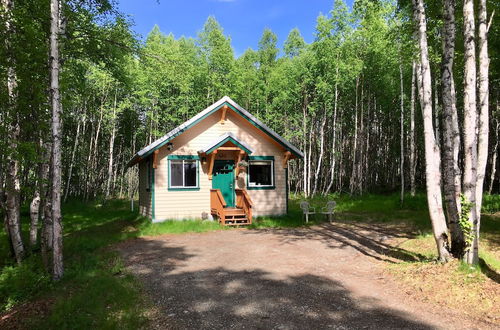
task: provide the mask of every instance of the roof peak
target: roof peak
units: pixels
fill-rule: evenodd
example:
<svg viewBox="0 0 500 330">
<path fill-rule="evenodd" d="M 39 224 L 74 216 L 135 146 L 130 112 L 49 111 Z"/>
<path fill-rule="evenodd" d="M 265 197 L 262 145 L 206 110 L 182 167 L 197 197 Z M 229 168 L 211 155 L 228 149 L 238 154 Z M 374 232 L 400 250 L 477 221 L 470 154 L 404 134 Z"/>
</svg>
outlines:
<svg viewBox="0 0 500 330">
<path fill-rule="evenodd" d="M 160 148 L 171 140 L 185 131 L 212 113 L 220 109 L 224 103 L 228 103 L 233 110 L 247 120 L 256 127 L 266 133 L 277 142 L 282 145 L 285 149 L 290 151 L 298 157 L 303 159 L 303 155 L 301 151 L 271 129 L 243 108 L 228 96 L 223 96 L 223 97 L 197 114 L 162 137 L 153 142 L 141 150 L 129 161 L 128 166 L 132 166 L 141 160 L 147 157 L 156 149 Z"/>
</svg>

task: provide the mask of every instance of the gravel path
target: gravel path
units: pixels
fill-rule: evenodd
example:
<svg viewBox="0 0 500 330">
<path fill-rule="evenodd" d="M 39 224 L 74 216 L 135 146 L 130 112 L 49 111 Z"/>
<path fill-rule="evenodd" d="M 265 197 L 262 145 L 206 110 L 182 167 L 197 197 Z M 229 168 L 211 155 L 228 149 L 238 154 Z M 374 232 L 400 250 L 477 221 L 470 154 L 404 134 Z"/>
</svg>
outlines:
<svg viewBox="0 0 500 330">
<path fill-rule="evenodd" d="M 157 307 L 157 318 L 151 327 L 171 329 L 324 329 L 383 329 L 487 328 L 489 325 L 463 319 L 455 312 L 438 310 L 435 306 L 413 302 L 388 275 L 382 272 L 382 262 L 395 262 L 399 260 L 412 259 L 412 255 L 403 250 L 390 251 L 387 242 L 393 237 L 383 227 L 335 225 L 326 224 L 310 228 L 279 230 L 230 230 L 196 234 L 166 235 L 130 240 L 118 246 L 129 270 L 141 279 L 147 292 Z"/>
</svg>

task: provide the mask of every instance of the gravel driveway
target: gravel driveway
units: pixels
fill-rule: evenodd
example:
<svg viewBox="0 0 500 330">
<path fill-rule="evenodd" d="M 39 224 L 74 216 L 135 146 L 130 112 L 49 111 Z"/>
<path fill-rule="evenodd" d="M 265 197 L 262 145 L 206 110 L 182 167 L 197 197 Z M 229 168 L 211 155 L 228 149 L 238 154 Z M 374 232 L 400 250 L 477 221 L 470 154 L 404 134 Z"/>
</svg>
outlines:
<svg viewBox="0 0 500 330">
<path fill-rule="evenodd" d="M 451 311 L 438 311 L 436 307 L 412 301 L 387 274 L 382 273 L 382 261 L 391 262 L 414 258 L 403 250 L 389 250 L 390 235 L 380 227 L 359 225 L 353 226 L 326 224 L 310 228 L 279 230 L 253 230 L 237 229 L 197 234 L 167 235 L 134 239 L 119 245 L 119 249 L 129 270 L 141 279 L 147 292 L 159 311 L 157 319 L 151 326 L 156 328 L 187 329 L 321 329 L 325 328 L 342 329 L 393 329 L 476 328 L 479 324 L 462 319 Z"/>
</svg>

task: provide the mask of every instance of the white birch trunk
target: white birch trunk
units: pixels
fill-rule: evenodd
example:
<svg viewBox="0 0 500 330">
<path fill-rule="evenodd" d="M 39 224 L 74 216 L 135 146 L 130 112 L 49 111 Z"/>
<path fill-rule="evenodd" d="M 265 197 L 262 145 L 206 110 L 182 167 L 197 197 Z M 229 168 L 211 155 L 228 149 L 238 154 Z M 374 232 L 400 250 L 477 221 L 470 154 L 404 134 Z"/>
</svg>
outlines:
<svg viewBox="0 0 500 330">
<path fill-rule="evenodd" d="M 326 194 L 330 192 L 331 188 L 333 185 L 335 172 L 336 158 L 335 152 L 336 150 L 336 128 L 337 114 L 338 92 L 338 86 L 337 82 L 335 83 L 334 106 L 333 122 L 332 129 L 332 146 L 331 153 L 332 153 L 331 157 L 330 180 L 329 184 L 324 193 Z M 338 66 L 337 68 L 337 78 L 338 76 Z"/>
<path fill-rule="evenodd" d="M 414 114 L 415 110 L 415 96 L 416 88 L 415 84 L 416 84 L 415 80 L 416 76 L 416 65 L 414 61 L 412 64 L 412 83 L 411 90 L 410 113 L 410 155 L 409 159 L 410 165 L 410 186 L 411 196 L 415 196 L 416 192 L 415 179 L 416 168 L 415 149 L 415 118 Z"/>
<path fill-rule="evenodd" d="M 460 134 L 458 124 L 458 117 L 456 105 L 456 98 L 453 74 L 453 69 L 455 45 L 455 0 L 444 0 L 443 17 L 444 21 L 443 32 L 443 50 L 441 71 L 442 89 L 443 115 L 443 150 L 444 192 L 447 215 L 451 238 L 451 251 L 454 256 L 458 258 L 462 257 L 464 249 L 464 243 L 462 231 L 459 225 L 461 182 L 460 170 L 458 165 L 460 144 Z"/>
<path fill-rule="evenodd" d="M 401 92 L 400 99 L 400 168 L 401 182 L 400 201 L 402 205 L 404 201 L 405 178 L 404 177 L 404 98 L 403 71 L 402 64 L 400 64 L 400 94 Z"/>
<path fill-rule="evenodd" d="M 17 77 L 15 67 L 14 52 L 10 38 L 6 37 L 4 42 L 7 58 L 7 81 L 8 103 L 9 130 L 8 137 L 7 169 L 6 174 L 6 204 L 5 202 L 8 233 L 17 264 L 21 262 L 25 254 L 24 244 L 22 240 L 20 222 L 20 190 L 19 163 L 17 157 L 18 141 L 20 133 L 19 119 L 17 105 Z M 11 16 L 14 5 L 14 0 L 2 0 L 2 5 L 4 12 L 4 17 L 5 27 L 8 35 L 13 36 L 15 32 Z"/>
<path fill-rule="evenodd" d="M 317 190 L 318 185 L 318 181 L 320 176 L 321 167 L 324 154 L 324 131 L 326 123 L 327 116 L 326 115 L 326 109 L 321 123 L 320 130 L 320 152 L 318 158 L 318 160 L 315 173 L 314 184 L 312 195 L 315 195 Z"/>
<path fill-rule="evenodd" d="M 29 229 L 30 235 L 30 246 L 32 247 L 36 246 L 38 237 L 38 225 L 40 205 L 40 199 L 41 201 L 39 190 L 38 192 L 38 188 L 35 192 L 34 197 L 31 202 L 30 205 L 30 231 Z"/>
<path fill-rule="evenodd" d="M 356 80 L 355 104 L 355 110 L 354 131 L 354 139 L 353 143 L 352 160 L 352 169 L 350 183 L 350 190 L 351 194 L 353 193 L 355 188 L 356 182 L 356 171 L 357 167 L 356 166 L 357 144 L 357 135 L 358 117 L 357 113 L 358 109 L 358 93 L 359 77 L 357 77 Z"/>
<path fill-rule="evenodd" d="M 51 16 L 50 37 L 50 89 L 52 112 L 52 151 L 51 174 L 52 183 L 51 190 L 51 200 L 53 227 L 53 279 L 57 281 L 62 278 L 64 269 L 63 264 L 62 237 L 61 194 L 61 121 L 60 117 L 62 110 L 60 99 L 59 82 L 59 72 L 60 68 L 59 57 L 60 12 L 60 8 L 61 4 L 60 0 L 51 0 L 50 5 Z"/>
<path fill-rule="evenodd" d="M 489 194 L 492 194 L 494 182 L 495 181 L 496 169 L 496 165 L 498 154 L 499 137 L 500 123 L 498 119 L 496 120 L 495 131 L 495 145 L 493 148 L 493 153 L 491 159 L 491 164 L 490 181 L 488 191 Z"/>
<path fill-rule="evenodd" d="M 474 228 L 474 240 L 472 244 L 473 253 L 472 262 L 478 263 L 478 255 L 480 231 L 480 225 L 482 201 L 485 175 L 488 155 L 489 133 L 489 81 L 488 77 L 489 71 L 489 65 L 487 32 L 487 15 L 486 0 L 479 0 L 479 13 L 478 17 L 479 23 L 478 41 L 479 63 L 479 76 L 478 87 L 479 107 L 478 111 L 479 115 L 478 126 L 478 150 L 477 163 L 476 202 L 475 206 L 477 217 Z"/>
<path fill-rule="evenodd" d="M 113 177 L 113 154 L 114 150 L 115 130 L 115 126 L 116 120 L 115 122 L 116 110 L 117 96 L 117 92 L 115 89 L 115 94 L 113 110 L 112 121 L 112 130 L 109 143 L 109 152 L 108 154 L 109 158 L 108 167 L 108 175 L 106 187 L 106 193 L 105 197 L 106 201 L 109 198 L 110 194 L 110 188 Z"/>
<path fill-rule="evenodd" d="M 433 130 L 432 115 L 432 88 L 431 75 L 428 54 L 428 50 L 426 30 L 426 21 L 423 0 L 412 0 L 415 20 L 417 24 L 417 34 L 420 53 L 421 71 L 421 80 L 422 92 L 421 97 L 424 128 L 425 157 L 427 198 L 430 216 L 438 252 L 439 260 L 445 263 L 449 258 L 449 253 L 447 248 L 448 242 L 448 235 L 445 216 L 443 212 L 441 190 L 440 151 L 436 142 Z"/>
<path fill-rule="evenodd" d="M 463 14 L 464 16 L 464 126 L 464 167 L 463 182 L 464 196 L 473 206 L 470 212 L 469 219 L 475 233 L 477 225 L 476 192 L 477 176 L 477 137 L 476 133 L 477 127 L 476 88 L 476 72 L 475 35 L 475 29 L 473 0 L 464 0 Z M 465 255 L 465 261 L 470 264 L 478 262 L 477 251 L 471 245 Z"/>
</svg>

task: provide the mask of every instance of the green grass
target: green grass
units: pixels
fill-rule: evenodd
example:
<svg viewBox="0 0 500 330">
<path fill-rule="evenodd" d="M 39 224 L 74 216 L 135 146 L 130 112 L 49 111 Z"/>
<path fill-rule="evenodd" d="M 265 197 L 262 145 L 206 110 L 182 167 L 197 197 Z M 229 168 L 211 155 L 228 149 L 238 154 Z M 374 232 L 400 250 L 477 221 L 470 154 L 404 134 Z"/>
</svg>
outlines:
<svg viewBox="0 0 500 330">
<path fill-rule="evenodd" d="M 44 270 L 38 250 L 32 254 L 19 266 L 12 263 L 6 244 L 0 245 L 1 262 L 0 277 L 0 313 L 26 301 L 46 300 L 51 302 L 52 308 L 49 315 L 31 322 L 27 320 L 26 326 L 30 328 L 126 328 L 135 329 L 145 322 L 145 314 L 148 308 L 148 304 L 141 295 L 140 285 L 135 279 L 125 273 L 120 258 L 107 248 L 111 245 L 129 238 L 150 235 L 157 235 L 167 233 L 201 232 L 222 229 L 217 222 L 196 220 L 155 223 L 130 211 L 129 202 L 121 200 L 112 200 L 104 204 L 99 202 L 86 203 L 71 201 L 63 205 L 65 275 L 60 283 L 54 284 Z M 27 210 L 23 210 L 22 215 L 23 234 L 26 238 L 29 220 Z M 2 230 L 0 238 L 3 244 L 7 242 L 5 234 Z"/>
<path fill-rule="evenodd" d="M 148 321 L 146 315 L 151 305 L 141 293 L 140 284 L 124 271 L 121 258 L 109 249 L 110 245 L 133 237 L 171 233 L 201 232 L 225 229 L 216 222 L 196 220 L 155 223 L 130 211 L 128 201 L 114 200 L 103 204 L 98 202 L 86 203 L 71 201 L 63 206 L 65 275 L 61 282 L 54 284 L 44 271 L 38 251 L 30 255 L 20 266 L 13 264 L 8 252 L 4 231 L 0 231 L 0 312 L 24 302 L 48 301 L 50 306 L 48 314 L 26 321 L 25 326 L 31 328 L 120 328 L 129 329 L 141 327 Z M 418 246 L 427 241 L 432 242 L 431 230 L 425 195 L 407 196 L 402 206 L 399 201 L 399 195 L 367 195 L 359 197 L 344 195 L 331 195 L 309 199 L 318 212 L 330 199 L 338 202 L 336 219 L 365 222 L 409 223 L 419 229 L 421 234 L 416 237 L 413 243 L 425 255 L 434 253 L 433 248 L 424 251 Z M 250 228 L 276 228 L 305 226 L 299 206 L 302 196 L 296 196 L 289 202 L 289 215 L 278 217 L 257 217 Z M 500 235 L 500 217 L 485 215 L 482 221 L 482 236 L 493 241 Z M 500 200 L 498 195 L 484 197 L 484 210 L 490 213 L 499 212 Z M 483 250 L 481 256 L 492 269 L 500 269 L 500 262 L 496 255 Z M 27 209 L 23 209 L 22 216 L 23 236 L 27 242 L 28 216 Z M 324 221 L 323 216 L 319 215 L 310 221 L 309 225 Z"/>
<path fill-rule="evenodd" d="M 26 300 L 35 301 L 49 301 L 52 307 L 49 314 L 37 320 L 24 320 L 24 326 L 31 328 L 69 328 L 76 329 L 99 328 L 117 328 L 134 329 L 144 323 L 147 304 L 141 294 L 139 283 L 129 275 L 124 274 L 119 256 L 105 248 L 111 244 L 136 235 L 135 231 L 129 232 L 126 227 L 146 221 L 128 210 L 128 203 L 121 201 L 110 201 L 104 206 L 97 203 L 86 204 L 78 202 L 70 202 L 63 206 L 64 226 L 65 275 L 60 283 L 54 284 L 44 270 L 38 253 L 30 255 L 21 265 L 4 265 L 0 272 L 0 307 L 3 311 Z M 27 222 L 26 216 L 22 221 Z"/>
<path fill-rule="evenodd" d="M 138 235 L 141 236 L 151 236 L 169 233 L 179 234 L 189 232 L 204 232 L 223 229 L 229 229 L 229 227 L 224 227 L 220 226 L 218 222 L 214 221 L 191 220 L 179 221 L 168 221 L 157 223 L 153 223 L 149 222 L 143 223 L 139 226 Z"/>
</svg>

